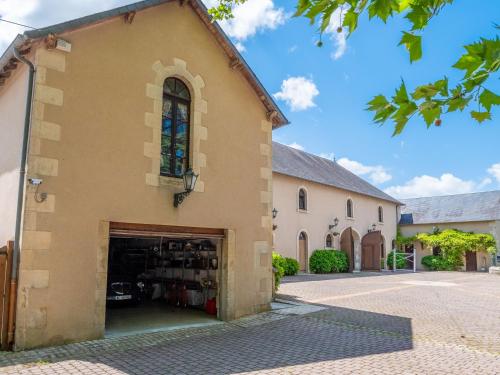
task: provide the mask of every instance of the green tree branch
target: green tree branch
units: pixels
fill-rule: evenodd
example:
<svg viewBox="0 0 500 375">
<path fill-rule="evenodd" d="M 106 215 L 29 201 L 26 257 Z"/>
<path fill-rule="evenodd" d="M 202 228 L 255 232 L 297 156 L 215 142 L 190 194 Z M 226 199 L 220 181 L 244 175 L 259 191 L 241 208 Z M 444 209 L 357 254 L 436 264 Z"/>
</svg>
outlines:
<svg viewBox="0 0 500 375">
<path fill-rule="evenodd" d="M 477 105 L 477 110 L 470 110 L 470 116 L 479 123 L 492 118 L 491 111 L 493 106 L 500 105 L 500 96 L 485 87 L 489 80 L 498 73 L 500 66 L 500 41 L 498 34 L 494 39 L 481 38 L 478 42 L 463 46 L 466 51 L 452 67 L 464 71 L 464 78 L 450 89 L 448 79 L 444 78 L 431 83 L 417 86 L 409 95 L 404 80 L 395 91 L 395 95 L 388 99 L 383 95 L 377 95 L 368 104 L 367 110 L 374 112 L 374 122 L 381 125 L 390 120 L 394 126 L 393 136 L 401 133 L 410 119 L 417 113 L 428 127 L 441 125 L 443 115 L 452 112 L 466 110 L 474 101 Z M 437 16 L 447 6 L 452 4 L 454 0 L 298 0 L 295 15 L 308 18 L 311 25 L 319 25 L 320 39 L 317 46 L 322 46 L 321 36 L 327 29 L 335 12 L 339 11 L 342 24 L 337 31 L 342 32 L 344 26 L 350 35 L 357 29 L 359 17 L 366 12 L 369 19 L 377 18 L 386 23 L 388 19 L 396 15 L 403 15 L 410 23 L 410 29 L 403 32 L 399 44 L 405 47 L 409 53 L 410 63 L 422 59 L 422 32 L 433 18 Z M 209 10 L 214 20 L 231 19 L 233 7 L 243 3 L 247 0 L 219 0 L 219 5 Z"/>
</svg>

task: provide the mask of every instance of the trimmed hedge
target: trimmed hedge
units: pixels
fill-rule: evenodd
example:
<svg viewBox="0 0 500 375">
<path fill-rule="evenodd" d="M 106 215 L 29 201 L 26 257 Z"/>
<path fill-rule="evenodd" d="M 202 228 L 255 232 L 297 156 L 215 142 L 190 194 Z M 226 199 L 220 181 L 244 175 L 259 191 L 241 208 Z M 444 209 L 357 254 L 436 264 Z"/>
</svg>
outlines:
<svg viewBox="0 0 500 375">
<path fill-rule="evenodd" d="M 396 268 L 399 269 L 405 269 L 407 265 L 407 261 L 404 254 L 398 253 L 397 252 L 396 259 Z M 393 267 L 393 257 L 394 251 L 391 251 L 391 252 L 387 254 L 387 265 L 388 269 L 392 269 Z"/>
<path fill-rule="evenodd" d="M 278 290 L 280 283 L 282 278 L 285 274 L 286 261 L 285 260 L 281 255 L 273 251 L 272 256 L 272 263 L 275 282 L 275 290 Z"/>
<path fill-rule="evenodd" d="M 430 270 L 439 271 L 450 271 L 455 270 L 458 268 L 452 261 L 445 259 L 444 258 L 440 256 L 428 255 L 429 256 L 424 256 L 421 261 L 422 265 L 423 265 Z"/>
<path fill-rule="evenodd" d="M 309 260 L 309 268 L 311 272 L 316 273 L 325 273 L 344 272 L 348 271 L 348 257 L 343 251 L 335 250 L 318 249 L 314 251 Z"/>
<path fill-rule="evenodd" d="M 299 267 L 299 262 L 295 259 L 287 257 L 285 257 L 285 276 L 292 276 L 297 274 L 299 270 L 300 266 Z"/>
</svg>

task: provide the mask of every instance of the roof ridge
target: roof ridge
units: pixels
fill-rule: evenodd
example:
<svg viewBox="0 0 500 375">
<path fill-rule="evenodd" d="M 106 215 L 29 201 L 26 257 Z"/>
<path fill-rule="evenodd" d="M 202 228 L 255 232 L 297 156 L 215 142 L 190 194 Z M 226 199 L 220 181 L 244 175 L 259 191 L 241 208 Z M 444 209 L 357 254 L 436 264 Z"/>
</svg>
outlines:
<svg viewBox="0 0 500 375">
<path fill-rule="evenodd" d="M 316 158 L 319 158 L 328 162 L 332 163 L 341 167 L 335 160 L 333 160 L 317 155 L 307 151 L 298 149 L 293 147 L 289 145 L 284 144 L 276 141 L 272 141 L 272 142 L 296 151 L 299 152 L 309 155 Z"/>
<path fill-rule="evenodd" d="M 417 197 L 405 198 L 401 198 L 402 201 L 410 200 L 425 199 L 437 198 L 452 197 L 470 195 L 480 194 L 493 193 L 500 193 L 500 189 L 497 189 L 493 190 L 481 191 L 475 192 L 463 193 L 453 194 L 439 195 L 429 196 Z"/>
</svg>

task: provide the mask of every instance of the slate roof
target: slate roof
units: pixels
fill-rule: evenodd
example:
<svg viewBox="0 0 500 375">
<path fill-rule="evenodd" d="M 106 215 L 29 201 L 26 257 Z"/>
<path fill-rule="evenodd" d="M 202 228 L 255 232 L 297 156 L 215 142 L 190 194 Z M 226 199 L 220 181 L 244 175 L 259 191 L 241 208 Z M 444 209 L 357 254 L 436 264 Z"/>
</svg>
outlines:
<svg viewBox="0 0 500 375">
<path fill-rule="evenodd" d="M 136 12 L 165 3 L 171 2 L 176 0 L 145 0 L 93 14 L 58 24 L 34 30 L 30 30 L 18 35 L 0 57 L 0 78 L 4 77 L 8 77 L 6 68 L 14 63 L 14 67 L 18 63 L 14 56 L 14 49 L 22 49 L 29 50 L 31 41 L 36 39 L 43 38 L 50 34 L 59 34 L 90 25 L 96 24 L 110 18 L 122 16 L 130 12 Z M 273 98 L 264 87 L 250 67 L 222 29 L 217 22 L 212 22 L 211 16 L 208 14 L 207 9 L 201 0 L 192 0 L 187 3 L 197 14 L 222 47 L 232 63 L 243 75 L 248 81 L 266 108 L 267 114 L 273 125 L 273 129 L 289 123 L 289 121 L 275 102 Z"/>
<path fill-rule="evenodd" d="M 495 191 L 465 194 L 407 199 L 401 201 L 406 205 L 401 208 L 401 214 L 400 225 L 420 224 L 449 223 L 500 220 L 500 191 Z"/>
<path fill-rule="evenodd" d="M 294 177 L 326 185 L 392 202 L 398 204 L 402 204 L 400 202 L 333 161 L 275 142 L 273 142 L 273 172 Z"/>
</svg>

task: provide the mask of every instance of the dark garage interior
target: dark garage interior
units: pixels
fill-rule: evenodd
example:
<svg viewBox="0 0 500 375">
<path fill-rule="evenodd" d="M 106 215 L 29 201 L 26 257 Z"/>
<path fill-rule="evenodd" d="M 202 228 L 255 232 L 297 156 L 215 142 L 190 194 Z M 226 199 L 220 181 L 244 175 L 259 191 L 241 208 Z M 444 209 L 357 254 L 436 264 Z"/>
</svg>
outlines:
<svg viewBox="0 0 500 375">
<path fill-rule="evenodd" d="M 122 235 L 109 238 L 106 320 L 106 336 L 110 337 L 145 332 L 149 332 L 217 323 L 217 309 L 219 274 L 220 240 L 207 238 L 157 237 L 138 237 Z"/>
</svg>

